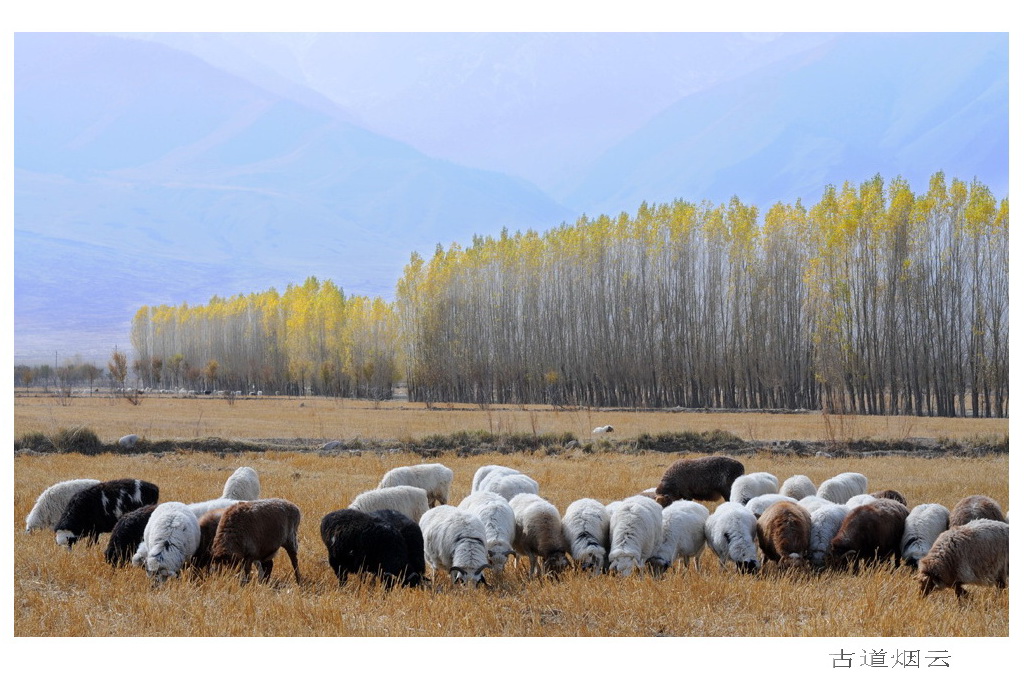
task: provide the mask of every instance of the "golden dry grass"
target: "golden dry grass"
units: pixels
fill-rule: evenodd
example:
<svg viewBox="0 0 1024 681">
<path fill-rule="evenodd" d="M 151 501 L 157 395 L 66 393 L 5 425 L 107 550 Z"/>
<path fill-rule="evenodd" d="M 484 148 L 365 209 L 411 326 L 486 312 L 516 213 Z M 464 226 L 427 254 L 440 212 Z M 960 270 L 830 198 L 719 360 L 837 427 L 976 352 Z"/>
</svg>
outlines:
<svg viewBox="0 0 1024 681">
<path fill-rule="evenodd" d="M 497 433 L 572 433 L 580 438 L 590 438 L 594 427 L 612 423 L 616 432 L 599 437 L 613 440 L 663 432 L 724 430 L 746 440 L 902 439 L 910 437 L 997 440 L 1008 434 L 1008 419 L 923 418 L 903 416 L 824 416 L 819 413 L 784 414 L 564 409 L 541 406 L 495 405 L 485 410 L 475 405 L 456 404 L 427 410 L 422 403 L 361 401 L 320 397 L 304 398 L 269 397 L 236 399 L 233 404 L 219 397 L 185 398 L 147 395 L 137 407 L 115 397 L 75 397 L 68 406 L 61 406 L 54 397 L 17 395 L 14 400 L 14 433 L 16 437 L 32 432 L 54 433 L 62 427 L 89 426 L 106 442 L 131 432 L 150 439 L 218 437 L 231 438 L 306 438 L 326 440 L 360 438 L 416 438 L 465 430 L 485 430 Z"/>
<path fill-rule="evenodd" d="M 18 636 L 166 636 L 653 636 L 1008 636 L 1009 592 L 973 586 L 971 600 L 960 604 L 948 590 L 922 600 L 909 570 L 874 569 L 859 574 L 789 575 L 768 568 L 759 576 L 741 576 L 731 569 L 723 570 L 708 550 L 699 570 L 673 570 L 664 579 L 567 576 L 557 582 L 529 581 L 521 564 L 486 589 L 452 588 L 442 574 L 432 589 L 384 591 L 374 584 L 355 581 L 340 589 L 328 566 L 319 533 L 319 520 L 329 511 L 345 507 L 358 492 L 374 487 L 386 469 L 422 460 L 410 454 L 323 457 L 310 453 L 252 453 L 239 455 L 190 454 L 86 457 L 81 455 L 17 456 L 14 461 L 14 633 Z M 57 481 L 72 478 L 140 477 L 159 484 L 162 500 L 196 501 L 218 496 L 226 477 L 239 465 L 250 465 L 260 472 L 264 495 L 290 499 L 302 509 L 299 560 L 305 583 L 296 587 L 286 556 L 279 554 L 271 583 L 240 586 L 236 575 L 176 580 L 152 590 L 142 570 L 134 568 L 111 569 L 102 560 L 102 546 L 78 546 L 70 553 L 54 544 L 52 533 L 23 534 L 24 519 L 40 490 Z M 800 472 L 817 482 L 846 469 L 866 473 L 872 489 L 895 488 L 905 493 L 911 505 L 931 501 L 951 506 L 967 493 L 985 493 L 1008 507 L 1008 457 L 930 460 L 898 457 L 850 459 L 759 456 L 742 458 L 748 471 L 769 470 L 781 479 Z M 468 457 L 442 456 L 437 460 L 454 469 L 453 502 L 467 494 L 477 466 L 497 462 L 526 471 L 540 482 L 541 492 L 562 510 L 573 500 L 588 495 L 607 502 L 655 485 L 674 455 L 580 454 L 553 456 L 525 455 Z M 135 428 L 90 422 L 107 438 Z M 365 410 L 368 424 L 374 415 L 403 416 L 402 409 Z M 456 419 L 477 414 L 448 413 L 454 427 Z M 428 412 L 415 418 L 436 419 L 444 416 Z M 154 414 L 152 423 L 170 423 Z M 124 412 L 105 406 L 108 415 Z"/>
</svg>

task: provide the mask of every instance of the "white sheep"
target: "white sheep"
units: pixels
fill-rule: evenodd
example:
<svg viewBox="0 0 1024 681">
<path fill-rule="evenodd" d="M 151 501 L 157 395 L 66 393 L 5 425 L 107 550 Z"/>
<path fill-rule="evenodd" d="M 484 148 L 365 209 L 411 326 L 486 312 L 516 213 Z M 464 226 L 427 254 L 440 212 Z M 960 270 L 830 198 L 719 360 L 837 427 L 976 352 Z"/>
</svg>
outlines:
<svg viewBox="0 0 1024 681">
<path fill-rule="evenodd" d="M 512 546 L 514 540 L 516 527 L 514 512 L 510 504 L 504 497 L 492 492 L 480 491 L 471 494 L 461 501 L 458 508 L 476 515 L 482 522 L 484 526 L 489 566 L 496 574 L 503 571 L 509 556 L 514 553 Z"/>
<path fill-rule="evenodd" d="M 835 503 L 816 495 L 801 498 L 797 503 L 805 507 L 809 511 L 813 513 L 813 511 L 821 507 L 834 504 Z"/>
<path fill-rule="evenodd" d="M 448 504 L 451 484 L 453 480 L 453 470 L 439 463 L 428 463 L 415 465 L 400 467 L 389 470 L 383 477 L 377 488 L 382 489 L 402 485 L 423 488 L 427 493 L 429 506 Z"/>
<path fill-rule="evenodd" d="M 486 584 L 482 571 L 489 565 L 486 546 L 486 532 L 482 521 L 470 512 L 447 505 L 441 505 L 425 511 L 420 519 L 419 524 L 423 534 L 425 558 L 435 572 L 442 569 L 451 576 L 453 583 L 467 583 L 473 587 L 478 583 Z"/>
<path fill-rule="evenodd" d="M 597 427 L 592 430 L 592 434 L 603 434 L 607 433 L 614 432 L 614 428 L 611 424 Z"/>
<path fill-rule="evenodd" d="M 624 576 L 629 576 L 633 570 L 642 568 L 660 546 L 662 539 L 662 508 L 659 503 L 643 495 L 637 495 L 623 499 L 610 516 L 610 537 L 609 572 L 614 572 Z"/>
<path fill-rule="evenodd" d="M 858 506 L 871 503 L 878 498 L 870 494 L 858 494 L 851 497 L 845 502 L 845 506 L 849 509 L 855 508 Z"/>
<path fill-rule="evenodd" d="M 741 572 L 756 572 L 760 567 L 756 529 L 758 520 L 745 506 L 734 502 L 724 502 L 717 507 L 714 513 L 710 515 L 705 524 L 705 536 L 707 543 L 719 558 L 720 566 L 724 568 L 727 561 L 733 561 Z"/>
<path fill-rule="evenodd" d="M 570 554 L 582 570 L 598 574 L 605 568 L 610 540 L 610 518 L 605 506 L 595 499 L 584 498 L 572 502 L 567 508 L 562 518 L 563 533 L 568 544 Z"/>
<path fill-rule="evenodd" d="M 530 562 L 530 576 L 540 577 L 549 572 L 557 574 L 566 567 L 569 546 L 563 533 L 561 516 L 557 508 L 552 504 L 534 493 L 521 493 L 512 497 L 509 502 L 514 512 L 516 527 L 513 547 L 517 554 L 527 556 Z"/>
<path fill-rule="evenodd" d="M 129 434 L 119 438 L 118 443 L 119 447 L 126 449 L 133 449 L 140 439 L 140 437 L 136 434 Z"/>
<path fill-rule="evenodd" d="M 914 507 L 906 518 L 901 545 L 902 558 L 912 567 L 916 569 L 918 563 L 928 552 L 940 534 L 949 528 L 950 511 L 944 506 L 937 503 L 926 503 Z"/>
<path fill-rule="evenodd" d="M 490 491 L 496 493 L 510 501 L 518 494 L 539 494 L 539 484 L 534 480 L 525 474 L 517 473 L 502 475 L 492 474 L 483 480 L 479 491 Z"/>
<path fill-rule="evenodd" d="M 814 567 L 820 568 L 824 567 L 826 557 L 832 540 L 838 533 L 846 516 L 850 509 L 846 505 L 826 502 L 813 509 L 808 509 L 811 514 L 811 530 L 808 551 L 809 560 Z"/>
<path fill-rule="evenodd" d="M 694 559 L 694 567 L 698 569 L 700 556 L 706 544 L 705 525 L 709 515 L 707 507 L 697 502 L 686 500 L 676 500 L 662 510 L 662 542 L 648 562 L 656 573 L 660 574 L 667 570 L 677 559 L 681 559 L 685 567 L 689 566 L 690 557 Z"/>
<path fill-rule="evenodd" d="M 192 503 L 187 505 L 190 510 L 199 518 L 203 516 L 208 511 L 226 508 L 240 502 L 240 500 L 222 497 L 205 501 Z"/>
<path fill-rule="evenodd" d="M 498 475 L 521 474 L 519 470 L 500 465 L 493 464 L 480 467 L 474 474 L 472 482 L 471 491 L 476 492 L 481 490 L 483 481 L 493 473 Z"/>
<path fill-rule="evenodd" d="M 186 505 L 180 502 L 165 502 L 157 506 L 146 525 L 142 541 L 132 559 L 133 565 L 144 566 L 149 577 L 157 583 L 161 583 L 171 577 L 177 576 L 186 563 L 199 548 L 201 533 L 197 517 Z"/>
<path fill-rule="evenodd" d="M 817 496 L 839 504 L 845 503 L 853 496 L 867 493 L 868 480 L 863 474 L 852 472 L 843 472 L 821 483 L 817 491 Z"/>
<path fill-rule="evenodd" d="M 741 504 L 745 504 L 752 498 L 765 494 L 778 493 L 778 478 L 772 474 L 765 472 L 755 472 L 737 477 L 731 486 L 730 501 Z"/>
<path fill-rule="evenodd" d="M 379 510 L 391 509 L 404 514 L 415 522 L 419 522 L 429 508 L 426 491 L 418 487 L 406 486 L 396 486 L 383 489 L 378 489 L 366 491 L 358 495 L 348 507 L 368 513 Z"/>
<path fill-rule="evenodd" d="M 258 474 L 252 467 L 244 466 L 236 469 L 226 481 L 222 493 L 222 498 L 232 499 L 240 501 L 250 501 L 260 498 L 261 488 Z"/>
<path fill-rule="evenodd" d="M 808 476 L 798 474 L 786 479 L 782 484 L 779 493 L 799 501 L 801 499 L 808 496 L 816 495 L 817 491 L 815 485 Z"/>
<path fill-rule="evenodd" d="M 37 529 L 46 529 L 53 530 L 60 519 L 71 498 L 78 492 L 89 487 L 100 484 L 100 480 L 88 479 L 74 479 L 57 483 L 45 489 L 38 497 L 33 507 L 25 519 L 25 531 L 30 533 Z"/>
<path fill-rule="evenodd" d="M 753 498 L 746 502 L 745 506 L 758 518 L 773 504 L 780 501 L 793 501 L 792 497 L 781 494 L 771 493 L 763 494 Z"/>
</svg>

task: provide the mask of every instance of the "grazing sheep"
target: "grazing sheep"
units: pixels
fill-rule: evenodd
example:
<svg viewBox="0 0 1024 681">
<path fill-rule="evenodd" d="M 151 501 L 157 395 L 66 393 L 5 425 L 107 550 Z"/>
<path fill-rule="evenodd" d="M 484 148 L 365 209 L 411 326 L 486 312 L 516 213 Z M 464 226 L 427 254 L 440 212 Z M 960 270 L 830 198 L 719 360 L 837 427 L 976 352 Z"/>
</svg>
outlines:
<svg viewBox="0 0 1024 681">
<path fill-rule="evenodd" d="M 423 534 L 425 558 L 435 573 L 441 569 L 448 573 L 455 584 L 464 583 L 474 586 L 478 583 L 487 585 L 482 572 L 488 566 L 485 531 L 482 521 L 472 513 L 447 505 L 433 507 L 424 513 L 419 523 Z"/>
<path fill-rule="evenodd" d="M 69 501 L 60 519 L 55 526 L 55 539 L 57 544 L 66 546 L 70 550 L 79 538 L 88 537 L 88 545 L 96 543 L 100 534 L 110 532 L 117 521 L 123 514 L 149 504 L 158 503 L 159 489 L 155 484 L 137 479 L 117 479 L 86 487 L 75 493 Z"/>
<path fill-rule="evenodd" d="M 683 565 L 688 567 L 690 558 L 694 558 L 694 568 L 699 567 L 699 559 L 706 543 L 704 528 L 709 514 L 708 508 L 699 503 L 686 500 L 677 500 L 662 510 L 662 542 L 651 558 L 647 561 L 653 572 L 658 575 L 663 574 L 678 559 L 682 559 Z"/>
<path fill-rule="evenodd" d="M 212 562 L 212 547 L 219 525 L 227 506 L 209 510 L 197 518 L 200 529 L 200 543 L 190 562 L 198 569 L 208 569 Z"/>
<path fill-rule="evenodd" d="M 972 520 L 981 519 L 989 519 L 1006 523 L 1006 519 L 998 503 L 990 497 L 983 495 L 973 495 L 961 499 L 950 512 L 949 523 L 950 528 L 966 524 Z"/>
<path fill-rule="evenodd" d="M 817 489 L 808 476 L 798 474 L 790 477 L 783 482 L 780 488 L 780 494 L 799 500 L 808 496 L 816 495 Z"/>
<path fill-rule="evenodd" d="M 275 498 L 241 502 L 227 508 L 220 521 L 211 550 L 212 564 L 220 566 L 242 566 L 242 584 L 247 584 L 252 563 L 256 561 L 259 581 L 268 582 L 273 568 L 273 558 L 279 548 L 284 548 L 291 562 L 297 584 L 301 582 L 297 559 L 298 541 L 297 536 L 301 513 L 297 506 L 287 500 Z"/>
<path fill-rule="evenodd" d="M 811 525 L 808 554 L 812 566 L 819 569 L 824 568 L 832 539 L 837 535 L 849 510 L 845 505 L 826 502 L 810 511 Z"/>
<path fill-rule="evenodd" d="M 959 599 L 968 596 L 963 584 L 993 585 L 1000 589 L 1006 588 L 1009 575 L 1009 524 L 984 518 L 973 520 L 963 525 L 953 527 L 939 535 L 931 549 L 920 561 L 918 578 L 922 596 L 926 596 L 936 589 L 953 588 Z"/>
<path fill-rule="evenodd" d="M 124 514 L 114 523 L 114 527 L 111 531 L 111 538 L 103 552 L 103 559 L 116 567 L 120 567 L 130 561 L 142 540 L 145 527 L 157 505 L 151 504 Z"/>
<path fill-rule="evenodd" d="M 519 470 L 500 465 L 492 464 L 479 467 L 475 473 L 472 481 L 471 492 L 476 492 L 481 490 L 483 481 L 492 474 L 500 475 L 521 474 Z"/>
<path fill-rule="evenodd" d="M 595 499 L 585 498 L 572 502 L 567 508 L 562 520 L 563 533 L 571 556 L 580 569 L 598 574 L 606 568 L 608 549 L 610 544 L 610 517 L 604 505 Z"/>
<path fill-rule="evenodd" d="M 606 425 L 597 427 L 592 430 L 592 434 L 602 434 L 607 433 L 614 432 L 613 426 L 609 425 Z"/>
<path fill-rule="evenodd" d="M 150 517 L 158 505 L 150 504 L 124 514 L 119 518 L 112 529 L 110 538 L 104 553 L 106 561 L 115 567 L 119 567 L 131 561 L 132 557 L 138 549 L 139 544 L 143 541 L 145 529 Z"/>
<path fill-rule="evenodd" d="M 470 512 L 479 518 L 484 525 L 489 567 L 496 573 L 503 572 L 508 557 L 516 552 L 511 548 L 515 537 L 516 525 L 514 512 L 508 501 L 496 492 L 480 491 L 471 494 L 462 500 L 457 508 Z"/>
<path fill-rule="evenodd" d="M 905 496 L 895 490 L 888 489 L 888 490 L 874 492 L 870 495 L 875 498 L 883 498 L 895 500 L 909 508 Z"/>
<path fill-rule="evenodd" d="M 536 495 L 539 491 L 539 486 L 537 482 L 525 474 L 514 474 L 500 475 L 492 474 L 483 481 L 479 491 L 491 491 L 510 501 L 519 494 L 531 494 Z"/>
<path fill-rule="evenodd" d="M 862 505 L 874 502 L 878 498 L 870 494 L 858 494 L 847 500 L 844 505 L 849 509 Z"/>
<path fill-rule="evenodd" d="M 220 498 L 188 504 L 189 509 L 199 518 L 208 512 L 214 510 L 221 510 L 241 502 L 235 499 L 221 497 Z"/>
<path fill-rule="evenodd" d="M 779 494 L 768 493 L 751 498 L 745 505 L 756 517 L 760 517 L 765 511 L 768 508 L 775 503 L 781 501 L 793 501 L 793 498 L 785 495 Z"/>
<path fill-rule="evenodd" d="M 118 439 L 118 446 L 123 449 L 130 449 L 134 448 L 141 438 L 136 434 L 128 434 Z"/>
<path fill-rule="evenodd" d="M 899 567 L 901 557 L 900 544 L 904 529 L 906 516 L 910 513 L 905 505 L 890 499 L 877 499 L 872 502 L 850 509 L 837 534 L 830 543 L 829 558 L 837 565 L 849 564 L 852 560 L 854 573 L 858 572 L 860 560 L 868 562 L 894 557 L 896 567 Z"/>
<path fill-rule="evenodd" d="M 729 501 L 744 505 L 751 499 L 761 495 L 778 493 L 778 478 L 772 474 L 765 472 L 755 472 L 737 477 L 731 487 Z"/>
<path fill-rule="evenodd" d="M 867 493 L 867 477 L 861 474 L 852 472 L 843 472 L 825 481 L 818 487 L 817 496 L 839 504 L 846 503 L 852 496 Z"/>
<path fill-rule="evenodd" d="M 794 501 L 781 501 L 769 507 L 757 521 L 757 534 L 759 544 L 766 559 L 776 562 L 783 568 L 806 568 L 809 549 L 812 520 L 809 511 Z"/>
<path fill-rule="evenodd" d="M 159 504 L 151 515 L 144 531 L 143 539 L 132 559 L 132 563 L 137 566 L 144 566 L 149 577 L 157 584 L 177 575 L 199 547 L 201 536 L 198 519 L 184 503 L 171 501 Z"/>
<path fill-rule="evenodd" d="M 718 506 L 705 522 L 705 535 L 707 543 L 719 558 L 720 566 L 724 568 L 727 561 L 733 561 L 740 572 L 756 572 L 761 566 L 757 551 L 757 518 L 744 506 L 734 502 L 724 502 Z"/>
<path fill-rule="evenodd" d="M 47 488 L 40 494 L 31 510 L 25 519 L 25 531 L 30 533 L 36 529 L 54 529 L 72 497 L 81 490 L 101 484 L 99 480 L 89 479 L 75 479 L 57 483 Z"/>
<path fill-rule="evenodd" d="M 424 539 L 419 524 L 400 512 L 389 509 L 384 509 L 370 512 L 370 515 L 386 522 L 399 531 L 405 541 L 408 555 L 408 566 L 406 571 L 405 586 L 419 586 L 426 578 L 426 568 L 424 552 Z"/>
<path fill-rule="evenodd" d="M 444 465 L 436 463 L 430 463 L 394 468 L 386 473 L 379 484 L 378 489 L 393 487 L 401 485 L 423 488 L 427 493 L 429 506 L 442 505 L 448 504 L 450 489 L 453 478 L 453 471 Z"/>
<path fill-rule="evenodd" d="M 906 518 L 904 531 L 901 542 L 902 550 L 902 557 L 911 568 L 916 569 L 919 561 L 927 554 L 939 535 L 949 529 L 949 510 L 943 505 L 936 503 L 929 503 L 915 506 Z"/>
<path fill-rule="evenodd" d="M 547 573 L 559 574 L 567 565 L 568 544 L 563 533 L 561 516 L 554 505 L 533 493 L 521 493 L 514 496 L 509 502 L 515 516 L 515 534 L 512 545 L 517 554 L 527 556 L 530 562 L 530 575 L 540 577 Z"/>
<path fill-rule="evenodd" d="M 813 513 L 813 511 L 824 506 L 835 505 L 833 502 L 815 495 L 804 497 L 797 502 Z"/>
<path fill-rule="evenodd" d="M 328 561 L 341 585 L 345 584 L 349 574 L 363 572 L 377 575 L 388 589 L 399 583 L 408 584 L 410 580 L 418 582 L 420 574 L 410 574 L 409 553 L 405 540 L 400 531 L 387 520 L 353 509 L 344 509 L 328 513 L 322 520 L 320 528 L 321 537 L 328 551 Z"/>
<path fill-rule="evenodd" d="M 694 459 L 685 459 L 674 462 L 665 472 L 656 490 L 658 503 L 664 507 L 679 499 L 703 501 L 712 501 L 729 498 L 733 481 L 744 473 L 744 466 L 738 460 L 723 456 L 707 456 Z"/>
<path fill-rule="evenodd" d="M 401 485 L 382 489 L 369 490 L 358 495 L 348 507 L 368 513 L 378 510 L 390 509 L 400 512 L 417 523 L 429 508 L 427 492 L 419 487 Z"/>
<path fill-rule="evenodd" d="M 659 548 L 662 542 L 663 509 L 658 502 L 641 495 L 625 498 L 610 516 L 609 528 L 610 534 L 609 571 L 628 577 L 634 569 L 641 569 Z"/>
<path fill-rule="evenodd" d="M 252 467 L 244 466 L 236 469 L 226 481 L 222 493 L 222 498 L 244 501 L 251 501 L 259 498 L 261 489 L 258 473 Z"/>
</svg>

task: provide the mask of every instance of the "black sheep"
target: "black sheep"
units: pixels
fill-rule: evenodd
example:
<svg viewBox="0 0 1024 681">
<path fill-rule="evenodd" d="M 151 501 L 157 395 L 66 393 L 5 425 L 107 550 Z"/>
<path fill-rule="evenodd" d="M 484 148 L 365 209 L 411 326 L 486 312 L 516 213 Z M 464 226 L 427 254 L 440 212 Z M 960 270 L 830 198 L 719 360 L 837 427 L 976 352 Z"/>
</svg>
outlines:
<svg viewBox="0 0 1024 681">
<path fill-rule="evenodd" d="M 408 564 L 405 583 L 408 586 L 419 586 L 426 575 L 426 566 L 424 548 L 424 540 L 421 528 L 417 523 L 403 513 L 390 509 L 373 511 L 370 515 L 383 519 L 397 529 L 402 535 L 406 545 Z"/>
<path fill-rule="evenodd" d="M 118 479 L 104 482 L 82 490 L 74 495 L 69 502 L 61 518 L 55 527 L 56 542 L 71 549 L 79 538 L 88 537 L 88 545 L 96 543 L 100 534 L 112 531 L 118 519 L 126 513 L 144 506 L 158 503 L 159 489 L 155 484 L 137 479 Z"/>
<path fill-rule="evenodd" d="M 409 567 L 408 550 L 402 533 L 388 521 L 354 509 L 344 509 L 328 513 L 321 522 L 321 537 L 328 550 L 328 560 L 340 583 L 344 585 L 350 573 L 367 572 L 379 575 L 388 589 L 398 583 L 407 583 L 412 576 L 407 574 Z"/>
<path fill-rule="evenodd" d="M 694 459 L 680 460 L 672 464 L 665 472 L 661 482 L 656 489 L 656 499 L 664 508 L 679 499 L 703 501 L 713 501 L 721 498 L 726 500 L 730 498 L 731 487 L 736 478 L 744 474 L 744 466 L 740 461 L 726 456 L 707 456 Z"/>
<path fill-rule="evenodd" d="M 115 567 L 119 567 L 129 562 L 135 553 L 139 545 L 143 541 L 145 528 L 157 504 L 150 504 L 124 514 L 117 521 L 112 529 L 110 538 L 105 551 L 105 560 Z"/>
</svg>

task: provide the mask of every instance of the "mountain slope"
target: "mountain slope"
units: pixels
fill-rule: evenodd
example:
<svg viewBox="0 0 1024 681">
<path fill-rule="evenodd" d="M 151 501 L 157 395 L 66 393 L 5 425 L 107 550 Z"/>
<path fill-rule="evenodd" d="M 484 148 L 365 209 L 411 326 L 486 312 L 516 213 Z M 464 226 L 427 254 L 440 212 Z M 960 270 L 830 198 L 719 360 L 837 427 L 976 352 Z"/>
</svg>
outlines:
<svg viewBox="0 0 1024 681">
<path fill-rule="evenodd" d="M 865 180 L 879 172 L 887 179 L 901 174 L 919 191 L 937 169 L 969 181 L 976 176 L 998 194 L 1006 194 L 1008 171 L 1008 43 L 977 34 L 950 36 L 919 34 L 911 40 L 896 34 L 846 34 L 815 50 L 681 100 L 615 146 L 590 168 L 578 185 L 558 198 L 579 209 L 586 205 L 588 213 L 631 211 L 642 201 L 666 201 L 674 199 L 726 201 L 733 195 L 764 207 L 778 200 L 815 202 L 826 184 Z"/>
</svg>

